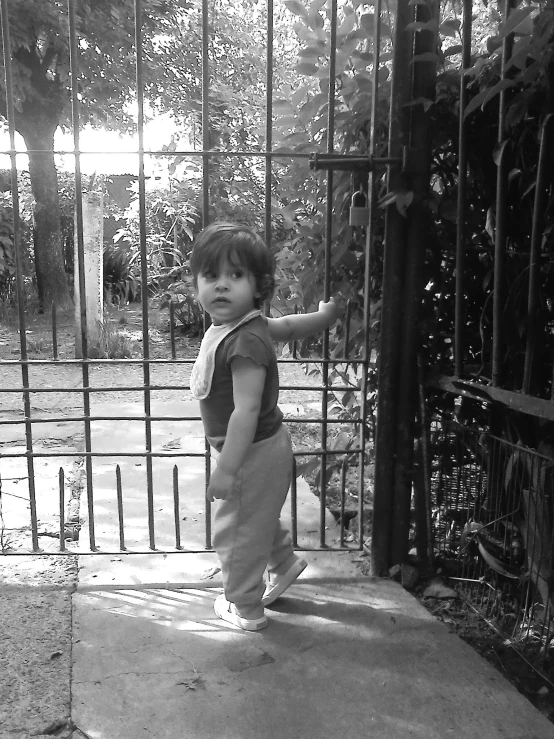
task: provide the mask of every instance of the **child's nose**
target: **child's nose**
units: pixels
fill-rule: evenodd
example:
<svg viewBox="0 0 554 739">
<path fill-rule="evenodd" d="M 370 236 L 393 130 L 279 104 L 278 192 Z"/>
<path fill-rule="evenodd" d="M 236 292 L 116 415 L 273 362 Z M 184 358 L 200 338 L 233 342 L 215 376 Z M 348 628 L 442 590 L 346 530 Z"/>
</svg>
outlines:
<svg viewBox="0 0 554 739">
<path fill-rule="evenodd" d="M 226 277 L 223 275 L 219 275 L 216 281 L 216 289 L 219 290 L 226 290 L 228 286 Z"/>
</svg>

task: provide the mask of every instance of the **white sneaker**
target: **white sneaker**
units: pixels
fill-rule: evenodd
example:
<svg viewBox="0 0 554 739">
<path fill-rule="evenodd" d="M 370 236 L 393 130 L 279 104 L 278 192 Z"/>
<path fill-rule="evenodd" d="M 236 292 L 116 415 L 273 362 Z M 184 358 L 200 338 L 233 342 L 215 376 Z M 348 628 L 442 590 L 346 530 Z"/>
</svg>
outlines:
<svg viewBox="0 0 554 739">
<path fill-rule="evenodd" d="M 269 575 L 264 594 L 262 598 L 262 604 L 265 606 L 269 605 L 279 598 L 283 593 L 297 578 L 307 566 L 307 562 L 301 559 L 297 559 L 291 566 L 287 572 L 281 575 L 273 574 Z"/>
<path fill-rule="evenodd" d="M 251 631 L 256 631 L 267 627 L 267 618 L 264 616 L 257 619 L 247 619 L 240 616 L 234 604 L 226 600 L 225 595 L 221 594 L 216 599 L 214 603 L 214 611 L 218 617 L 244 630 Z"/>
</svg>

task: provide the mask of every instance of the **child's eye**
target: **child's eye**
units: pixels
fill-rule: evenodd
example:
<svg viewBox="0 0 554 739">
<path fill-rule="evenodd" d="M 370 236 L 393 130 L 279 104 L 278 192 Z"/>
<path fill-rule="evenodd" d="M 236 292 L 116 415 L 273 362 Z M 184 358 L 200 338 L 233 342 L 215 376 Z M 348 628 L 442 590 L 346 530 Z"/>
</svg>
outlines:
<svg viewBox="0 0 554 739">
<path fill-rule="evenodd" d="M 212 280 L 216 278 L 216 273 L 212 270 L 208 270 L 202 273 L 202 277 L 207 280 Z"/>
<path fill-rule="evenodd" d="M 244 272 L 240 270 L 236 270 L 232 272 L 232 277 L 235 279 L 239 279 L 243 277 Z"/>
</svg>

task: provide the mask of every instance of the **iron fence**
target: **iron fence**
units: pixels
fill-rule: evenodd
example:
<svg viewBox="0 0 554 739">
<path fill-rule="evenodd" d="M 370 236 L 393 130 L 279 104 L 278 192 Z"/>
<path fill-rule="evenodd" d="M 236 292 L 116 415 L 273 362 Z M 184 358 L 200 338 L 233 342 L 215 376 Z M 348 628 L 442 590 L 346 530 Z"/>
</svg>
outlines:
<svg viewBox="0 0 554 739">
<path fill-rule="evenodd" d="M 310 157 L 311 153 L 282 153 L 273 147 L 273 2 L 267 2 L 265 143 L 254 150 L 227 150 L 211 147 L 209 120 L 213 113 L 211 94 L 209 3 L 201 2 L 201 147 L 184 150 L 145 148 L 145 113 L 142 2 L 135 0 L 136 122 L 137 150 L 125 153 L 133 159 L 132 174 L 138 183 L 141 293 L 140 356 L 128 359 L 101 359 L 94 355 L 89 340 L 84 296 L 88 293 L 84 272 L 83 201 L 85 186 L 82 164 L 84 157 L 103 153 L 81 151 L 82 114 L 79 85 L 82 45 L 77 26 L 75 0 L 66 3 L 73 148 L 67 151 L 24 150 L 16 145 L 16 120 L 10 12 L 9 0 L 1 0 L 1 16 L 9 146 L 14 231 L 16 301 L 19 358 L 2 357 L 0 440 L 0 542 L 2 554 L 73 552 L 86 554 L 202 551 L 211 548 L 211 508 L 205 497 L 212 457 L 202 434 L 198 412 L 187 392 L 191 358 L 177 356 L 174 313 L 170 313 L 168 357 L 152 357 L 149 281 L 149 235 L 146 220 L 146 163 L 159 158 L 195 162 L 201 175 L 201 221 L 204 226 L 215 218 L 210 196 L 214 166 L 231 159 L 252 161 L 263 171 L 262 206 L 266 242 L 273 244 L 272 201 L 276 161 L 282 169 Z M 315 458 L 320 471 L 317 532 L 318 544 L 307 544 L 295 476 L 290 501 L 293 532 L 297 548 L 343 549 L 363 547 L 362 512 L 366 490 L 367 441 L 363 428 L 367 410 L 368 341 L 357 356 L 349 356 L 350 319 L 347 307 L 345 353 L 331 356 L 328 331 L 322 337 L 322 355 L 302 358 L 296 351 L 286 364 L 318 366 L 320 380 L 281 386 L 283 391 L 318 393 L 317 410 L 305 417 L 287 415 L 286 422 L 319 428 L 312 448 L 295 450 L 295 458 Z M 59 350 L 60 317 L 54 304 L 45 308 L 51 311 L 51 357 L 34 358 L 30 349 L 29 320 L 26 309 L 19 194 L 23 155 L 71 156 L 74 160 L 76 264 L 76 285 L 82 298 L 79 306 L 81 358 L 62 356 Z M 335 96 L 334 67 L 336 52 L 337 4 L 332 2 L 330 19 L 331 39 L 328 102 L 327 154 L 333 157 Z M 322 177 L 326 225 L 323 284 L 325 300 L 330 296 L 332 175 L 330 166 Z M 355 537 L 344 528 L 348 469 L 356 468 L 358 531 Z M 340 528 L 329 533 L 327 515 L 330 466 L 340 482 L 335 504 Z M 357 416 L 334 415 L 330 409 L 334 395 L 356 394 L 359 410 Z M 353 367 L 358 368 L 354 382 L 331 381 L 330 374 L 337 368 L 344 378 Z M 357 439 L 355 444 L 335 443 L 339 426 Z M 202 481 L 201 495 L 191 498 L 189 486 L 192 473 Z M 176 439 L 160 438 L 160 424 L 169 424 Z M 158 400 L 161 393 L 170 398 L 170 409 Z M 368 293 L 362 311 L 369 321 Z M 173 380 L 162 373 L 170 368 Z M 114 448 L 114 438 L 122 447 Z"/>
</svg>

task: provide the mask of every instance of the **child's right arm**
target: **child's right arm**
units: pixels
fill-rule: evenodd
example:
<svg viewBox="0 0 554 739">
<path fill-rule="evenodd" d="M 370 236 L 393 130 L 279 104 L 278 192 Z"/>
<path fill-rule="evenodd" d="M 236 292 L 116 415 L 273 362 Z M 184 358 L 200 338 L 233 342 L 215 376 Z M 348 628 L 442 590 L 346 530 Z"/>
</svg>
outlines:
<svg viewBox="0 0 554 739">
<path fill-rule="evenodd" d="M 307 314 L 294 314 L 285 316 L 278 318 L 267 318 L 269 332 L 273 341 L 282 342 L 288 342 L 305 338 L 310 335 L 326 329 L 335 323 L 338 313 L 336 303 L 332 297 L 328 302 L 320 301 L 318 311 Z"/>
</svg>

